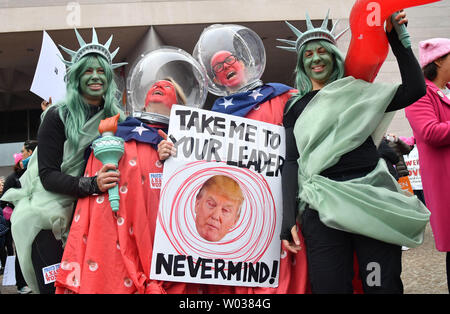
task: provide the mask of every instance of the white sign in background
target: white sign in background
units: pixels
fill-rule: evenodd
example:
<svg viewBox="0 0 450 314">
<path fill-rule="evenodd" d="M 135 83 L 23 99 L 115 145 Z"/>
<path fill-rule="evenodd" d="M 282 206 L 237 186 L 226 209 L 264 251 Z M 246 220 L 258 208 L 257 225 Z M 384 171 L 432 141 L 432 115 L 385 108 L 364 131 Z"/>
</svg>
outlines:
<svg viewBox="0 0 450 314">
<path fill-rule="evenodd" d="M 420 173 L 419 158 L 417 147 L 416 145 L 413 150 L 407 155 L 403 155 L 408 170 L 409 172 L 409 179 L 413 190 L 421 190 L 423 189 L 422 184 Z"/>
<path fill-rule="evenodd" d="M 16 256 L 7 256 L 4 272 L 3 276 L 2 285 L 5 286 L 11 286 L 16 285 L 15 268 L 15 260 Z"/>
<path fill-rule="evenodd" d="M 43 37 L 40 55 L 30 91 L 47 101 L 52 97 L 52 103 L 54 104 L 64 99 L 66 92 L 66 85 L 64 79 L 66 72 L 66 65 L 61 61 L 62 56 L 56 45 L 47 33 L 48 32 L 43 31 Z"/>
<path fill-rule="evenodd" d="M 166 160 L 163 174 L 160 203 L 153 250 L 151 273 L 150 278 L 158 280 L 242 286 L 277 287 L 280 258 L 280 234 L 282 214 L 281 169 L 285 154 L 285 142 L 284 129 L 279 126 L 224 114 L 181 106 L 174 106 L 171 112 L 169 134 L 177 150 L 177 155 Z M 210 242 L 201 237 L 196 228 L 195 199 L 204 182 L 215 175 L 225 175 L 235 180 L 241 188 L 244 198 L 238 222 L 221 240 Z"/>
</svg>

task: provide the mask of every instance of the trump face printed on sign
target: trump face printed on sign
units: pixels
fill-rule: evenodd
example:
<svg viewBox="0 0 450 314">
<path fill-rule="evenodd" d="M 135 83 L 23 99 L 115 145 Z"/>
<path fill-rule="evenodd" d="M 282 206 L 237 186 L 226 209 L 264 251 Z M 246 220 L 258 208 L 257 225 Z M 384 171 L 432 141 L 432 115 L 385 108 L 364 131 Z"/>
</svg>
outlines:
<svg viewBox="0 0 450 314">
<path fill-rule="evenodd" d="M 207 180 L 200 189 L 196 197 L 195 204 L 195 223 L 197 231 L 202 238 L 213 243 L 219 241 L 235 226 L 239 219 L 241 207 L 244 200 L 243 194 L 239 185 L 236 181 L 229 177 L 221 175 L 216 175 Z"/>
</svg>

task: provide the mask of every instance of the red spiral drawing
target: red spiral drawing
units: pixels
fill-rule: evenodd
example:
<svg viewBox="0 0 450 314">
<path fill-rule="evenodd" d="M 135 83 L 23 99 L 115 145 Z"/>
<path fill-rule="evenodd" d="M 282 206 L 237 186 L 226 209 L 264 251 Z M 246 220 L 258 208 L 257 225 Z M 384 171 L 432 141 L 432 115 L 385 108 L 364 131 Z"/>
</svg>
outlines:
<svg viewBox="0 0 450 314">
<path fill-rule="evenodd" d="M 268 183 L 263 176 L 248 169 L 231 166 L 216 162 L 197 161 L 185 165 L 173 173 L 164 186 L 161 193 L 160 209 L 158 215 L 158 221 L 171 245 L 179 255 L 216 259 L 231 260 L 235 261 L 256 263 L 263 257 L 272 242 L 275 232 L 277 218 L 274 198 Z M 216 175 L 225 175 L 235 180 L 240 186 L 245 198 L 238 223 L 223 239 L 217 242 L 210 242 L 202 238 L 198 233 L 195 226 L 195 197 L 205 181 Z"/>
</svg>

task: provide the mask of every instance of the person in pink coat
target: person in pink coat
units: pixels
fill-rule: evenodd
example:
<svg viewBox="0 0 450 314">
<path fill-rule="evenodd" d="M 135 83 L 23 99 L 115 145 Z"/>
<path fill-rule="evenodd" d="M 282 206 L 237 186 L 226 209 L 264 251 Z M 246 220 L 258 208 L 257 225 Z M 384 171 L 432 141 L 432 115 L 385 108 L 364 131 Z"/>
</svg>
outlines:
<svg viewBox="0 0 450 314">
<path fill-rule="evenodd" d="M 448 179 L 450 175 L 450 59 L 450 38 L 435 38 L 420 42 L 419 49 L 419 60 L 426 80 L 427 92 L 420 100 L 405 109 L 406 115 L 412 128 L 415 137 L 420 158 L 421 177 L 427 206 L 431 213 L 430 221 L 437 249 L 446 253 L 447 282 L 450 289 L 450 184 Z"/>
</svg>

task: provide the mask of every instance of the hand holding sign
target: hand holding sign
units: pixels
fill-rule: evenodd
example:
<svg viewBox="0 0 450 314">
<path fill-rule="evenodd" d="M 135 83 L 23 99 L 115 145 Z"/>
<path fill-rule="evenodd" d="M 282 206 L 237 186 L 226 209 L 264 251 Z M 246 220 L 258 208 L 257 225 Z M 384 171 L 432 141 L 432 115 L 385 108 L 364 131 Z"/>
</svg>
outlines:
<svg viewBox="0 0 450 314">
<path fill-rule="evenodd" d="M 158 153 L 160 160 L 165 160 L 169 158 L 170 156 L 174 156 L 176 153 L 176 149 L 174 146 L 173 142 L 167 140 L 168 136 L 164 131 L 160 130 L 158 130 L 158 134 L 164 139 L 158 145 Z"/>
<path fill-rule="evenodd" d="M 163 139 L 158 147 L 158 158 L 166 159 L 162 181 L 159 206 L 152 255 L 151 279 L 208 284 L 259 287 L 278 287 L 281 242 L 279 238 L 282 210 L 281 173 L 285 152 L 284 129 L 276 125 L 205 110 L 174 106 L 171 113 L 168 133 L 158 132 Z M 299 249 L 299 244 L 293 247 Z"/>
<path fill-rule="evenodd" d="M 41 107 L 42 111 L 45 111 L 52 103 L 52 99 L 53 98 L 49 97 L 49 101 L 48 102 L 45 100 L 44 99 L 41 103 Z"/>
<path fill-rule="evenodd" d="M 284 240 L 282 240 L 282 243 L 285 248 L 286 249 L 291 252 L 295 254 L 299 252 L 301 249 L 300 240 L 298 234 L 298 229 L 296 225 L 291 228 L 292 241 Z"/>
</svg>

